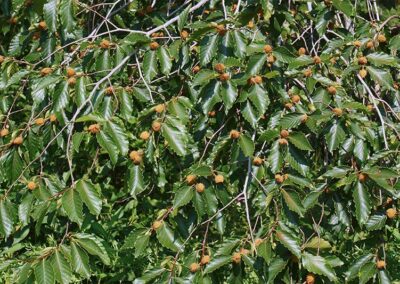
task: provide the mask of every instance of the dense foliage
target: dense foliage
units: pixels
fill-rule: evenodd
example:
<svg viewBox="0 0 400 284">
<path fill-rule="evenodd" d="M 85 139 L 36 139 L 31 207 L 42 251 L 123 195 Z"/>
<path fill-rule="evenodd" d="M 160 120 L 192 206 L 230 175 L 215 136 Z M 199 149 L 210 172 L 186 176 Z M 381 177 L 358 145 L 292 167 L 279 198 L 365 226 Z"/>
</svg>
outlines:
<svg viewBox="0 0 400 284">
<path fill-rule="evenodd" d="M 141 283 L 386 283 L 400 280 L 400 234 L 397 208 L 400 195 L 399 117 L 400 105 L 399 87 L 400 11 L 395 1 L 218 0 L 112 1 L 87 0 L 1 0 L 0 7 L 0 283 L 132 282 Z"/>
</svg>

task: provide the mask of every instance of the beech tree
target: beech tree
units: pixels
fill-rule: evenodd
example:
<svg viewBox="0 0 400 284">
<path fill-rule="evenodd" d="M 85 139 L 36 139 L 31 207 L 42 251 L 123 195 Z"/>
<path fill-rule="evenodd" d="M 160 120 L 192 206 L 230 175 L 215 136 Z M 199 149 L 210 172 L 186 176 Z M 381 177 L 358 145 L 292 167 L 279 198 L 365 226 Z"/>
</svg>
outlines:
<svg viewBox="0 0 400 284">
<path fill-rule="evenodd" d="M 399 172 L 400 102 L 399 89 L 400 9 L 395 1 L 305 0 L 111 0 L 1 0 L 0 7 L 0 283 L 308 283 L 399 283 L 400 239 L 398 211 L 400 193 Z"/>
</svg>

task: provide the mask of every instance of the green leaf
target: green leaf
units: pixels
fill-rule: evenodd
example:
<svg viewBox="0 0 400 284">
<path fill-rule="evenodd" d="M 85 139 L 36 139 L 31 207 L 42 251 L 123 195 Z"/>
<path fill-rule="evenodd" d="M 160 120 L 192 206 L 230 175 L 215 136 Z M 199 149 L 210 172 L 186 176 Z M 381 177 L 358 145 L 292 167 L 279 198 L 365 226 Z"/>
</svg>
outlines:
<svg viewBox="0 0 400 284">
<path fill-rule="evenodd" d="M 350 17 L 354 15 L 353 11 L 353 7 L 350 1 L 348 0 L 333 0 L 332 2 L 335 8 L 339 10 L 345 14 L 346 16 Z"/>
<path fill-rule="evenodd" d="M 211 273 L 225 265 L 226 265 L 231 262 L 231 256 L 216 256 L 216 257 L 211 259 L 211 260 L 207 265 L 203 272 L 205 274 Z"/>
<path fill-rule="evenodd" d="M 149 281 L 151 281 L 162 275 L 163 273 L 167 271 L 167 269 L 163 268 L 155 268 L 144 272 L 142 276 L 134 280 L 133 284 L 138 284 L 153 283 Z"/>
<path fill-rule="evenodd" d="M 55 276 L 58 282 L 63 284 L 66 283 L 70 283 L 72 277 L 72 273 L 70 265 L 60 251 L 56 250 L 55 250 L 50 260 L 52 265 Z"/>
<path fill-rule="evenodd" d="M 221 98 L 225 106 L 226 112 L 231 109 L 236 99 L 238 92 L 237 87 L 234 85 L 229 81 L 228 81 L 224 83 L 223 83 L 220 90 L 221 92 Z"/>
<path fill-rule="evenodd" d="M 254 141 L 253 143 L 252 139 L 249 136 L 245 134 L 241 134 L 238 141 L 240 147 L 245 156 L 252 157 L 255 149 Z"/>
<path fill-rule="evenodd" d="M 205 85 L 212 79 L 216 77 L 216 73 L 210 70 L 205 69 L 199 71 L 194 78 L 192 84 L 193 87 L 201 85 Z"/>
<path fill-rule="evenodd" d="M 301 256 L 301 249 L 299 244 L 299 240 L 292 234 L 286 230 L 278 229 L 276 232 L 276 236 L 280 243 L 283 245 L 290 251 L 298 258 L 302 257 Z"/>
<path fill-rule="evenodd" d="M 254 105 L 257 109 L 259 114 L 261 115 L 265 113 L 270 102 L 269 99 L 267 92 L 259 85 L 257 84 L 252 87 L 249 94 L 249 98 Z"/>
<path fill-rule="evenodd" d="M 9 200 L 4 199 L 0 198 L 0 233 L 7 238 L 10 236 L 13 229 L 13 219 L 12 206 Z"/>
<path fill-rule="evenodd" d="M 287 264 L 287 262 L 280 258 L 274 258 L 269 265 L 268 270 L 268 279 L 267 283 L 275 283 L 274 281 L 278 274 L 283 271 Z"/>
<path fill-rule="evenodd" d="M 115 165 L 118 159 L 118 149 L 117 147 L 112 140 L 104 131 L 100 131 L 100 132 L 96 134 L 97 141 L 103 149 L 105 149 L 109 155 L 112 163 Z"/>
<path fill-rule="evenodd" d="M 43 12 L 45 21 L 50 32 L 54 32 L 56 31 L 57 17 L 57 0 L 51 0 L 43 6 Z"/>
<path fill-rule="evenodd" d="M 362 266 L 359 273 L 360 277 L 360 284 L 364 284 L 368 282 L 378 271 L 376 265 L 377 264 L 373 262 L 369 262 Z"/>
<path fill-rule="evenodd" d="M 174 209 L 176 209 L 189 203 L 193 197 L 194 193 L 194 192 L 193 188 L 186 186 L 181 188 L 176 192 L 173 204 Z"/>
<path fill-rule="evenodd" d="M 42 259 L 41 261 L 37 263 L 34 269 L 35 277 L 37 283 L 50 284 L 55 283 L 55 277 L 52 266 L 48 260 L 46 259 Z"/>
<path fill-rule="evenodd" d="M 142 172 L 139 165 L 130 165 L 128 171 L 127 188 L 131 195 L 135 197 L 146 189 L 144 185 Z"/>
<path fill-rule="evenodd" d="M 249 122 L 252 127 L 255 128 L 256 124 L 257 124 L 258 118 L 256 111 L 252 106 L 249 101 L 247 101 L 241 111 L 243 116 L 246 120 L 248 122 Z"/>
<path fill-rule="evenodd" d="M 185 10 L 180 13 L 178 20 L 178 25 L 177 23 L 178 29 L 181 32 L 187 23 L 189 13 L 190 9 L 193 6 L 189 5 Z"/>
<path fill-rule="evenodd" d="M 60 13 L 61 21 L 63 28 L 68 32 L 73 32 L 75 25 L 74 16 L 73 18 L 74 13 L 73 4 L 73 0 L 62 0 L 59 12 Z"/>
<path fill-rule="evenodd" d="M 311 64 L 314 62 L 312 57 L 311 57 L 307 55 L 302 55 L 289 62 L 288 68 L 291 69 L 296 69 L 296 68 Z"/>
<path fill-rule="evenodd" d="M 366 68 L 372 79 L 382 86 L 383 87 L 389 90 L 394 90 L 393 85 L 393 79 L 390 73 L 386 71 L 379 69 L 374 68 L 371 66 L 367 66 Z"/>
<path fill-rule="evenodd" d="M 336 281 L 337 279 L 336 275 L 334 271 L 329 265 L 323 257 L 319 256 L 317 256 L 304 252 L 302 255 L 302 263 L 305 268 L 309 271 L 316 274 L 323 275 L 327 277 L 332 281 Z"/>
<path fill-rule="evenodd" d="M 150 50 L 145 53 L 143 61 L 143 75 L 147 82 L 150 82 L 157 74 L 158 73 L 157 68 L 157 56 L 156 51 Z"/>
<path fill-rule="evenodd" d="M 303 216 L 305 210 L 304 209 L 299 196 L 298 195 L 295 191 L 287 191 L 282 188 L 281 190 L 283 198 L 291 211 L 295 212 L 301 216 Z"/>
<path fill-rule="evenodd" d="M 90 276 L 89 258 L 85 251 L 83 250 L 78 246 L 74 243 L 72 241 L 71 246 L 72 265 L 74 270 L 74 271 L 86 278 L 89 278 Z"/>
<path fill-rule="evenodd" d="M 241 58 L 245 56 L 246 54 L 246 45 L 247 47 L 246 41 L 247 41 L 245 36 L 241 31 L 237 30 L 233 30 L 230 34 L 232 38 L 232 42 L 234 43 L 234 52 L 237 57 Z"/>
<path fill-rule="evenodd" d="M 280 146 L 277 140 L 273 145 L 270 151 L 270 155 L 268 157 L 268 161 L 271 168 L 271 170 L 274 174 L 281 171 L 281 168 L 283 164 L 283 156 L 280 151 Z"/>
<path fill-rule="evenodd" d="M 172 67 L 172 63 L 171 58 L 167 49 L 163 47 L 159 47 L 157 51 L 158 58 L 160 63 L 161 71 L 164 75 L 169 75 L 170 72 Z"/>
<path fill-rule="evenodd" d="M 113 142 L 117 147 L 121 154 L 121 155 L 125 155 L 128 153 L 129 145 L 128 139 L 126 133 L 122 127 L 118 124 L 110 121 L 107 121 L 105 124 L 104 130 L 106 134 L 110 137 Z"/>
<path fill-rule="evenodd" d="M 82 211 L 83 209 L 83 205 L 82 200 L 78 193 L 74 188 L 69 188 L 64 194 L 63 192 L 62 201 L 62 205 L 68 216 L 71 220 L 81 225 L 81 224 L 83 220 L 83 215 Z"/>
<path fill-rule="evenodd" d="M 161 130 L 163 136 L 166 140 L 168 142 L 168 146 L 172 148 L 175 153 L 181 156 L 187 155 L 187 151 L 188 137 L 186 127 L 178 120 L 169 116 L 162 125 Z"/>
<path fill-rule="evenodd" d="M 342 124 L 337 121 L 335 121 L 330 128 L 328 133 L 326 135 L 326 139 L 328 148 L 331 153 L 332 151 L 337 149 L 344 140 L 346 136 L 346 134 L 342 126 Z"/>
<path fill-rule="evenodd" d="M 203 67 L 204 66 L 210 62 L 216 55 L 218 45 L 217 44 L 219 39 L 218 34 L 214 34 L 216 35 L 208 35 L 204 37 L 200 44 L 200 63 Z"/>
<path fill-rule="evenodd" d="M 63 109 L 68 105 L 69 95 L 68 85 L 67 81 L 63 81 L 58 84 L 57 85 L 54 92 L 53 105 L 53 110 L 57 112 Z"/>
<path fill-rule="evenodd" d="M 392 283 L 388 274 L 386 270 L 379 270 L 378 274 L 379 278 L 379 283 L 382 284 L 388 284 Z"/>
<path fill-rule="evenodd" d="M 98 238 L 93 235 L 83 233 L 79 233 L 72 236 L 74 237 L 73 241 L 75 242 L 81 247 L 89 253 L 89 254 L 97 256 L 102 260 L 105 265 L 109 265 L 110 263 L 110 258 L 102 243 Z"/>
<path fill-rule="evenodd" d="M 313 149 L 313 148 L 304 134 L 305 133 L 299 132 L 292 132 L 294 133 L 290 133 L 290 134 L 288 137 L 289 142 L 290 142 L 296 147 L 301 150 L 312 151 Z"/>
<path fill-rule="evenodd" d="M 318 237 L 314 237 L 306 243 L 304 247 L 306 248 L 319 249 L 330 249 L 331 247 L 330 243 L 327 241 L 323 239 Z"/>
<path fill-rule="evenodd" d="M 371 208 L 370 199 L 368 191 L 361 182 L 357 182 L 353 191 L 353 198 L 355 203 L 356 211 L 356 216 L 357 220 L 360 225 L 365 224 L 369 217 L 370 212 Z"/>
<path fill-rule="evenodd" d="M 382 229 L 385 225 L 387 217 L 383 214 L 374 214 L 376 215 L 372 215 L 365 224 L 365 226 L 369 231 L 378 230 Z"/>
<path fill-rule="evenodd" d="M 374 52 L 376 53 L 371 53 L 366 56 L 369 62 L 370 62 L 377 66 L 386 65 L 396 67 L 400 64 L 398 64 L 398 59 L 397 59 L 394 57 L 382 52 Z"/>
<path fill-rule="evenodd" d="M 248 64 L 246 73 L 250 75 L 257 75 L 261 72 L 260 71 L 267 59 L 267 55 L 265 54 L 261 54 L 257 55 L 251 56 L 249 61 Z"/>
<path fill-rule="evenodd" d="M 76 185 L 76 188 L 80 195 L 83 201 L 89 209 L 92 214 L 96 215 L 100 214 L 102 206 L 102 202 L 98 193 L 95 187 L 90 181 L 81 180 L 80 179 Z"/>
<path fill-rule="evenodd" d="M 163 222 L 162 226 L 158 229 L 156 230 L 157 236 L 157 238 L 162 245 L 167 248 L 175 252 L 180 251 L 183 249 L 183 245 L 180 239 L 179 238 L 178 234 L 171 229 L 166 222 Z"/>
</svg>

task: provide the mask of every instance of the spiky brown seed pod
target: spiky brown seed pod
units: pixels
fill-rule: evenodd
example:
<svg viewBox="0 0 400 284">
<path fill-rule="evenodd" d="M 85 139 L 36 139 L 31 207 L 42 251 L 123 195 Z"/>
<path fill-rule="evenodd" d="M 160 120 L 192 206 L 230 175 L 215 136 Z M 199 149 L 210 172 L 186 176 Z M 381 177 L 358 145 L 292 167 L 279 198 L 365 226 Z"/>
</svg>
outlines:
<svg viewBox="0 0 400 284">
<path fill-rule="evenodd" d="M 263 51 L 266 53 L 270 53 L 274 50 L 273 49 L 271 45 L 266 45 L 263 47 Z"/>
<path fill-rule="evenodd" d="M 186 30 L 182 30 L 182 33 L 181 31 L 180 35 L 182 39 L 187 39 L 189 36 L 189 32 Z"/>
<path fill-rule="evenodd" d="M 38 25 L 39 29 L 42 30 L 46 30 L 47 29 L 47 25 L 45 21 L 40 21 Z"/>
<path fill-rule="evenodd" d="M 320 64 L 322 62 L 320 57 L 318 56 L 314 56 L 313 58 L 314 64 Z"/>
<path fill-rule="evenodd" d="M 248 79 L 248 84 L 252 85 L 261 84 L 262 82 L 262 77 L 257 75 L 258 76 L 254 76 Z"/>
<path fill-rule="evenodd" d="M 44 125 L 45 121 L 45 119 L 43 118 L 38 118 L 35 120 L 35 124 L 38 126 L 40 126 Z"/>
<path fill-rule="evenodd" d="M 372 104 L 368 104 L 367 106 L 367 110 L 370 112 L 372 112 L 374 109 L 374 105 Z"/>
<path fill-rule="evenodd" d="M 361 41 L 357 40 L 353 42 L 353 46 L 355 46 L 357 48 L 361 47 L 362 45 Z"/>
<path fill-rule="evenodd" d="M 367 180 L 368 175 L 364 173 L 359 173 L 358 176 L 358 180 L 361 182 L 365 182 L 366 178 Z"/>
<path fill-rule="evenodd" d="M 395 208 L 390 208 L 386 210 L 386 214 L 389 219 L 392 219 L 396 217 L 397 211 Z"/>
<path fill-rule="evenodd" d="M 159 44 L 156 42 L 154 41 L 150 43 L 149 46 L 151 50 L 155 50 L 159 48 Z"/>
<path fill-rule="evenodd" d="M 4 56 L 0 55 L 0 64 L 2 64 L 4 62 L 5 58 Z"/>
<path fill-rule="evenodd" d="M 240 132 L 236 130 L 231 130 L 230 133 L 230 138 L 233 139 L 238 139 L 240 136 Z"/>
<path fill-rule="evenodd" d="M 205 185 L 202 183 L 198 183 L 195 185 L 195 189 L 198 193 L 202 193 L 205 189 Z"/>
<path fill-rule="evenodd" d="M 362 56 L 358 58 L 358 64 L 361 65 L 366 65 L 368 62 L 367 58 L 364 56 Z"/>
<path fill-rule="evenodd" d="M 192 70 L 193 73 L 196 74 L 200 71 L 200 66 L 197 65 L 193 67 Z"/>
<path fill-rule="evenodd" d="M 383 260 L 378 260 L 376 263 L 377 270 L 378 269 L 385 269 L 386 265 L 385 261 Z"/>
<path fill-rule="evenodd" d="M 15 138 L 12 142 L 13 145 L 21 145 L 23 143 L 23 139 L 22 136 L 19 136 Z"/>
<path fill-rule="evenodd" d="M 267 62 L 270 64 L 273 64 L 276 60 L 275 56 L 271 55 L 270 54 L 267 58 Z M 268 65 L 269 67 L 271 66 L 269 65 Z"/>
<path fill-rule="evenodd" d="M 332 95 L 335 95 L 337 91 L 335 87 L 334 86 L 330 86 L 327 88 L 327 92 Z"/>
<path fill-rule="evenodd" d="M 0 133 L 0 137 L 4 137 L 8 135 L 9 134 L 9 130 L 6 128 L 2 128 L 4 129 L 1 129 Z"/>
<path fill-rule="evenodd" d="M 263 240 L 259 238 L 255 239 L 255 242 L 254 243 L 256 247 L 257 247 L 262 244 Z"/>
<path fill-rule="evenodd" d="M 217 63 L 214 67 L 214 70 L 218 72 L 219 73 L 223 73 L 225 70 L 225 65 L 221 63 Z"/>
<path fill-rule="evenodd" d="M 385 36 L 386 35 L 380 34 L 379 34 L 377 38 L 378 42 L 381 43 L 385 43 L 387 40 Z"/>
<path fill-rule="evenodd" d="M 375 48 L 374 47 L 374 42 L 371 40 L 367 42 L 366 47 L 366 48 L 371 49 Z"/>
<path fill-rule="evenodd" d="M 224 28 L 226 27 L 222 24 L 220 24 L 216 26 L 216 29 L 219 35 L 223 36 L 228 31 Z"/>
<path fill-rule="evenodd" d="M 200 269 L 200 265 L 197 263 L 191 263 L 189 269 L 191 273 L 195 273 Z"/>
<path fill-rule="evenodd" d="M 141 140 L 144 140 L 145 141 L 149 139 L 150 135 L 151 134 L 147 131 L 142 131 L 144 132 L 141 132 L 139 136 Z"/>
<path fill-rule="evenodd" d="M 188 175 L 186 178 L 186 182 L 188 185 L 192 185 L 196 182 L 197 176 L 192 174 Z"/>
<path fill-rule="evenodd" d="M 143 160 L 142 153 L 139 151 L 135 151 L 135 150 L 130 152 L 129 157 L 133 162 L 135 165 L 139 165 L 142 161 Z"/>
<path fill-rule="evenodd" d="M 220 81 L 224 81 L 222 82 L 227 81 L 230 79 L 230 75 L 228 73 L 224 73 L 219 76 Z"/>
<path fill-rule="evenodd" d="M 308 274 L 306 277 L 306 284 L 314 284 L 315 282 L 315 276 L 312 274 Z"/>
<path fill-rule="evenodd" d="M 263 159 L 259 157 L 254 157 L 253 161 L 253 165 L 256 166 L 261 166 L 263 162 Z"/>
<path fill-rule="evenodd" d="M 283 138 L 287 138 L 289 135 L 289 131 L 287 130 L 281 130 L 280 133 L 280 137 Z"/>
<path fill-rule="evenodd" d="M 33 181 L 29 181 L 27 184 L 27 188 L 30 190 L 32 190 L 36 189 L 37 186 L 35 182 Z"/>
<path fill-rule="evenodd" d="M 164 112 L 165 108 L 165 104 L 159 104 L 154 107 L 154 111 L 157 113 L 161 113 Z"/>
<path fill-rule="evenodd" d="M 293 106 L 293 104 L 291 103 L 285 103 L 285 105 L 284 105 L 286 109 L 290 110 Z"/>
<path fill-rule="evenodd" d="M 308 119 L 308 115 L 307 114 L 303 114 L 300 120 L 302 122 L 300 123 L 305 123 Z"/>
<path fill-rule="evenodd" d="M 302 47 L 298 49 L 298 55 L 301 56 L 306 54 L 306 49 L 303 47 Z"/>
<path fill-rule="evenodd" d="M 215 176 L 214 179 L 214 180 L 216 184 L 220 184 L 224 182 L 224 176 L 219 174 Z"/>
<path fill-rule="evenodd" d="M 155 132 L 159 132 L 161 128 L 161 123 L 157 121 L 154 121 L 152 124 L 152 130 Z"/>
<path fill-rule="evenodd" d="M 312 75 L 312 71 L 309 67 L 308 69 L 304 70 L 303 75 L 306 77 L 311 77 Z"/>
<path fill-rule="evenodd" d="M 156 221 L 153 222 L 152 227 L 153 230 L 157 230 L 158 229 L 162 226 L 163 222 L 161 221 L 156 220 Z"/>
<path fill-rule="evenodd" d="M 70 77 L 72 78 L 68 78 L 67 83 L 70 87 L 71 87 L 75 86 L 76 82 L 76 78 L 74 77 Z"/>
<path fill-rule="evenodd" d="M 284 145 L 288 145 L 288 141 L 284 138 L 280 138 L 278 141 L 279 145 L 284 146 Z"/>
<path fill-rule="evenodd" d="M 216 112 L 214 109 L 213 111 L 209 111 L 208 114 L 209 117 L 215 117 L 216 113 Z"/>
<path fill-rule="evenodd" d="M 241 254 L 237 252 L 235 252 L 232 256 L 231 258 L 233 263 L 239 264 L 241 261 Z"/>
<path fill-rule="evenodd" d="M 52 73 L 53 70 L 51 69 L 53 68 L 47 67 L 43 68 L 42 68 L 40 72 L 41 76 L 46 76 Z"/>
<path fill-rule="evenodd" d="M 361 78 L 365 78 L 367 75 L 367 70 L 365 69 L 361 69 L 359 72 L 359 74 Z"/>
<path fill-rule="evenodd" d="M 113 95 L 114 93 L 114 88 L 111 86 L 110 86 L 106 88 L 104 92 L 107 96 Z"/>
<path fill-rule="evenodd" d="M 109 43 L 111 42 L 106 39 L 103 39 L 100 43 L 100 47 L 103 49 L 109 49 L 111 44 Z"/>
<path fill-rule="evenodd" d="M 291 98 L 292 103 L 296 103 L 295 104 L 299 103 L 301 99 L 299 95 L 293 95 Z"/>
<path fill-rule="evenodd" d="M 66 73 L 68 78 L 75 76 L 76 73 L 74 69 L 69 67 L 68 69 L 67 67 Z"/>
<path fill-rule="evenodd" d="M 91 134 L 95 134 L 100 132 L 101 128 L 102 127 L 98 124 L 91 124 L 90 126 L 89 124 L 88 130 Z"/>
<path fill-rule="evenodd" d="M 284 177 L 282 175 L 278 174 L 276 174 L 274 178 L 275 178 L 275 181 L 279 184 L 283 182 L 284 182 Z"/>
<path fill-rule="evenodd" d="M 51 114 L 49 117 L 50 122 L 56 122 L 57 120 L 57 118 L 55 114 Z"/>
<path fill-rule="evenodd" d="M 200 263 L 202 264 L 200 265 L 205 265 L 209 263 L 211 259 L 212 258 L 208 255 L 204 255 L 201 259 Z"/>
<path fill-rule="evenodd" d="M 331 111 L 337 116 L 342 116 L 343 112 L 344 111 L 340 108 L 335 108 Z"/>
</svg>

